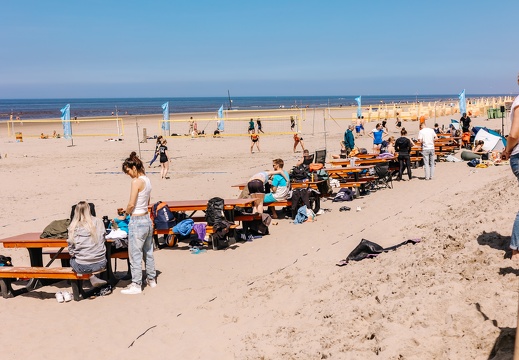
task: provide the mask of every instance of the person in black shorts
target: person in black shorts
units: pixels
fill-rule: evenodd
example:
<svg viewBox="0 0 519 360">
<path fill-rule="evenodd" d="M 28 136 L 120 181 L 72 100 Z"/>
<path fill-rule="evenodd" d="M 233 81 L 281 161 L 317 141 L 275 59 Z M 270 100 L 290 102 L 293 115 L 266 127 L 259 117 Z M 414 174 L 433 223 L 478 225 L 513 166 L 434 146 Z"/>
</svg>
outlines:
<svg viewBox="0 0 519 360">
<path fill-rule="evenodd" d="M 166 179 L 170 179 L 167 175 L 169 168 L 169 160 L 167 150 L 168 150 L 167 145 L 167 140 L 163 139 L 161 144 L 159 147 L 159 153 L 161 168 L 161 178 Z"/>
<path fill-rule="evenodd" d="M 255 132 L 254 128 L 251 133 L 251 146 L 250 151 L 252 155 L 253 152 L 253 148 L 255 144 L 259 153 L 260 152 L 259 143 L 259 135 L 255 133 Z"/>
<path fill-rule="evenodd" d="M 255 127 L 253 119 L 251 118 L 249 122 L 248 133 L 250 133 L 254 131 Z"/>
<path fill-rule="evenodd" d="M 263 133 L 265 132 L 262 130 L 262 124 L 260 119 L 258 118 L 256 121 L 258 133 L 259 134 L 260 132 Z"/>
</svg>

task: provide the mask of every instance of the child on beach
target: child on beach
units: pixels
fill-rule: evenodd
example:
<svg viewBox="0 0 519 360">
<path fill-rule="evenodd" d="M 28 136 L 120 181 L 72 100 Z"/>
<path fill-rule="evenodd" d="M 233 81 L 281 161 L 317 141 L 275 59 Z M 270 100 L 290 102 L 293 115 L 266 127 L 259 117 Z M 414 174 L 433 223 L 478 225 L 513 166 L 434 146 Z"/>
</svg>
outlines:
<svg viewBox="0 0 519 360">
<path fill-rule="evenodd" d="M 74 215 L 68 228 L 68 250 L 71 257 L 70 265 L 76 273 L 88 274 L 104 270 L 106 267 L 105 228 L 102 220 L 91 215 L 89 203 L 81 201 L 75 206 Z M 97 278 L 94 274 L 90 278 L 91 286 L 98 287 L 105 285 L 107 281 Z"/>
</svg>

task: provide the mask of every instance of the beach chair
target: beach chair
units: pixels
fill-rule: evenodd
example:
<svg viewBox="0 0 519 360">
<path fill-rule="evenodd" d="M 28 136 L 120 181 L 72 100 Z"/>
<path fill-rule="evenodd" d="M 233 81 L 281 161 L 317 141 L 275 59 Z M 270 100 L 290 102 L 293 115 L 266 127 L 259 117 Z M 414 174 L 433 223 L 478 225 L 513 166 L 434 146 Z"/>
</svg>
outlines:
<svg viewBox="0 0 519 360">
<path fill-rule="evenodd" d="M 315 158 L 314 158 L 315 163 L 320 163 L 324 165 L 325 165 L 326 157 L 326 149 L 321 149 L 323 150 L 316 150 L 315 153 Z"/>
<path fill-rule="evenodd" d="M 314 162 L 314 154 L 310 154 L 312 155 L 304 156 L 304 159 L 303 164 L 305 165 L 309 165 Z"/>
<path fill-rule="evenodd" d="M 392 173 L 390 169 L 388 164 L 384 164 L 380 165 L 376 165 L 374 168 L 375 172 L 378 177 L 377 182 L 377 188 L 379 189 L 384 188 L 388 188 L 392 189 Z"/>
</svg>

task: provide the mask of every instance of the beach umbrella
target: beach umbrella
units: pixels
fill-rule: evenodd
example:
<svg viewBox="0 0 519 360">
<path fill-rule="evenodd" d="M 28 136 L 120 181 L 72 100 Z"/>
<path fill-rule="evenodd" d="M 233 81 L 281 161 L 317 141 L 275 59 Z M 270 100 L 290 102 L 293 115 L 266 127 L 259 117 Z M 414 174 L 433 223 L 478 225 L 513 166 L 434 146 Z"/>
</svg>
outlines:
<svg viewBox="0 0 519 360">
<path fill-rule="evenodd" d="M 362 115 L 361 104 L 361 96 L 360 96 L 356 98 L 355 97 L 355 101 L 356 101 L 358 105 L 357 112 L 357 116 L 359 119 Z"/>
<path fill-rule="evenodd" d="M 218 126 L 218 130 L 220 131 L 224 131 L 224 127 L 223 112 L 223 106 L 222 104 L 218 111 L 218 119 L 219 117 Z"/>
<path fill-rule="evenodd" d="M 63 128 L 64 134 L 64 138 L 69 140 L 72 136 L 71 126 L 70 119 L 70 104 L 68 104 L 63 108 L 61 110 L 61 117 Z"/>
<path fill-rule="evenodd" d="M 162 105 L 163 113 L 163 119 L 162 126 L 161 126 L 163 130 L 169 133 L 170 129 L 169 114 L 169 102 L 167 102 Z"/>
<path fill-rule="evenodd" d="M 459 95 L 459 109 L 461 114 L 466 113 L 466 104 L 465 93 L 465 89 L 463 89 L 463 90 Z"/>
</svg>

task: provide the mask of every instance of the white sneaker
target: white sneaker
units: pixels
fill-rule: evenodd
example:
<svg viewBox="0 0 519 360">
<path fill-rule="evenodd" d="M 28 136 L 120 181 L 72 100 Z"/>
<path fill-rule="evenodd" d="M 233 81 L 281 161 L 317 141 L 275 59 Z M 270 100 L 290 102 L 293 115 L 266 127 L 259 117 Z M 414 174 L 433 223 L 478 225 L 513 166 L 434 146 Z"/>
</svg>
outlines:
<svg viewBox="0 0 519 360">
<path fill-rule="evenodd" d="M 63 293 L 59 291 L 55 294 L 56 299 L 58 303 L 63 303 L 65 301 L 64 298 Z"/>
<path fill-rule="evenodd" d="M 151 288 L 155 288 L 157 285 L 156 280 L 154 279 L 147 279 L 147 285 Z"/>
<path fill-rule="evenodd" d="M 71 301 L 73 297 L 71 293 L 67 291 L 63 291 L 65 292 L 62 292 L 62 295 L 65 302 L 67 302 Z"/>
<path fill-rule="evenodd" d="M 126 288 L 121 290 L 121 293 L 124 294 L 130 295 L 139 294 L 142 292 L 141 285 L 137 284 L 132 282 L 132 283 L 127 286 Z"/>
</svg>

